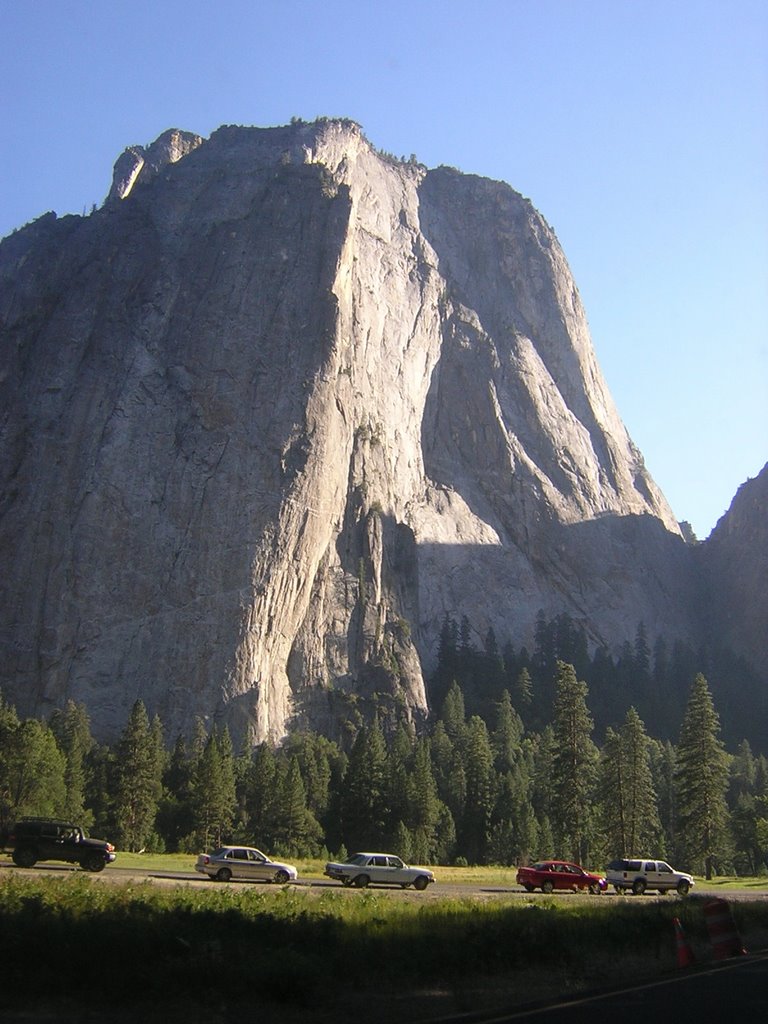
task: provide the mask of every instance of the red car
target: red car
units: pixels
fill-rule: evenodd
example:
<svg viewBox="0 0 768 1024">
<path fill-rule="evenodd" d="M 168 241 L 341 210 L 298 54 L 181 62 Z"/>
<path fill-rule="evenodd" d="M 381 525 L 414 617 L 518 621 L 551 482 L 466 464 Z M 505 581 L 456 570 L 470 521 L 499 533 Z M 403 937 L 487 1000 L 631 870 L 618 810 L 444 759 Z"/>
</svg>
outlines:
<svg viewBox="0 0 768 1024">
<path fill-rule="evenodd" d="M 576 864 L 563 861 L 550 860 L 535 863 L 531 866 L 518 868 L 516 881 L 530 893 L 539 888 L 545 893 L 550 893 L 554 890 L 582 891 L 587 889 L 590 893 L 599 894 L 608 887 L 605 877 L 588 872 Z"/>
</svg>

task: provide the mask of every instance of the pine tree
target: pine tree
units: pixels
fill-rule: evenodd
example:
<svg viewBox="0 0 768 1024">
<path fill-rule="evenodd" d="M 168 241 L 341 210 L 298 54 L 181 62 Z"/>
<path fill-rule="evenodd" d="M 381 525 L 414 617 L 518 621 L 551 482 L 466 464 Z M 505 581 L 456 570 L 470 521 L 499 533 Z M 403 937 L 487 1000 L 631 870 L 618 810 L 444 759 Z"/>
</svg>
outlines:
<svg viewBox="0 0 768 1024">
<path fill-rule="evenodd" d="M 254 846 L 268 849 L 273 846 L 279 827 L 279 795 L 282 784 L 281 766 L 272 748 L 266 743 L 262 743 L 254 750 L 246 781 L 246 798 L 245 802 L 249 825 L 249 830 Z"/>
<path fill-rule="evenodd" d="M 231 829 L 236 802 L 233 752 L 228 730 L 220 734 L 214 730 L 210 735 L 196 766 L 192 790 L 192 812 L 194 829 L 205 847 L 212 843 L 218 847 Z"/>
<path fill-rule="evenodd" d="M 509 692 L 504 690 L 496 707 L 496 725 L 492 735 L 492 747 L 494 754 L 496 770 L 503 773 L 512 769 L 518 759 L 523 732 L 523 722 L 513 707 Z"/>
<path fill-rule="evenodd" d="M 554 799 L 551 809 L 553 824 L 563 850 L 572 860 L 583 862 L 587 860 L 592 832 L 592 814 L 597 756 L 597 751 L 591 739 L 593 723 L 586 704 L 587 687 L 584 682 L 578 681 L 572 665 L 558 661 L 554 710 L 554 728 L 555 746 L 552 785 Z"/>
<path fill-rule="evenodd" d="M 530 673 L 527 667 L 523 666 L 516 677 L 514 688 L 514 695 L 516 704 L 525 712 L 530 708 L 533 698 L 533 686 Z"/>
<path fill-rule="evenodd" d="M 57 710 L 51 717 L 50 726 L 58 744 L 66 759 L 65 778 L 66 795 L 61 814 L 88 829 L 93 824 L 93 812 L 86 809 L 85 803 L 87 783 L 86 765 L 88 756 L 93 748 L 94 741 L 90 731 L 90 723 L 85 706 L 69 700 L 63 710 Z"/>
<path fill-rule="evenodd" d="M 279 815 L 275 837 L 276 848 L 292 856 L 314 856 L 318 854 L 322 839 L 320 826 L 307 807 L 306 793 L 297 757 L 291 757 L 282 779 L 279 796 Z"/>
<path fill-rule="evenodd" d="M 454 743 L 462 739 L 465 731 L 466 721 L 466 715 L 464 699 L 461 688 L 455 680 L 449 688 L 442 706 L 440 718 L 443 723 L 448 736 Z"/>
<path fill-rule="evenodd" d="M 651 770 L 649 741 L 642 721 L 634 708 L 630 708 L 618 733 L 608 728 L 601 758 L 602 823 L 607 850 L 609 857 L 637 855 L 643 849 L 660 849 L 661 829 Z"/>
<path fill-rule="evenodd" d="M 677 748 L 677 771 L 676 775 L 678 838 L 684 861 L 695 868 L 703 864 L 707 880 L 711 878 L 717 858 L 726 852 L 728 815 L 725 797 L 728 784 L 729 759 L 719 738 L 719 718 L 715 709 L 706 678 L 701 674 L 697 674 L 690 692 Z"/>
<path fill-rule="evenodd" d="M 472 864 L 486 863 L 494 798 L 494 783 L 493 756 L 486 724 L 479 716 L 472 716 L 467 725 L 467 735 L 464 768 L 466 779 L 466 799 L 458 839 L 460 851 Z"/>
<path fill-rule="evenodd" d="M 362 727 L 351 750 L 343 787 L 342 804 L 343 839 L 348 849 L 375 848 L 386 840 L 389 811 L 387 804 L 386 768 L 387 752 L 380 725 L 377 720 L 369 727 Z"/>
<path fill-rule="evenodd" d="M 430 743 L 429 739 L 422 739 L 417 742 L 413 759 L 413 768 L 407 783 L 409 803 L 408 825 L 414 836 L 414 846 L 417 851 L 418 859 L 429 861 L 436 853 L 436 830 L 440 813 L 440 802 L 438 797 L 437 786 L 432 770 Z"/>
<path fill-rule="evenodd" d="M 156 736 L 152 733 L 146 709 L 142 701 L 136 700 L 125 728 L 117 745 L 117 771 L 115 801 L 115 813 L 120 845 L 129 851 L 136 852 L 146 848 L 152 836 L 161 790 L 161 773 L 158 761 Z"/>
</svg>

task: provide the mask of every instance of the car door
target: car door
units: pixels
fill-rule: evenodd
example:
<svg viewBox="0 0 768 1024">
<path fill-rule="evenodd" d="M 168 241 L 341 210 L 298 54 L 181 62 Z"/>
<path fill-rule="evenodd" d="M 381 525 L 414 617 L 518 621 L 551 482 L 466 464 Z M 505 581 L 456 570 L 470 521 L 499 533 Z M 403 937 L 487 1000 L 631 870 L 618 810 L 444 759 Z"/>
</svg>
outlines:
<svg viewBox="0 0 768 1024">
<path fill-rule="evenodd" d="M 410 882 L 412 879 L 409 877 L 410 873 L 400 858 L 396 856 L 387 857 L 389 877 L 392 884 L 398 884 L 402 885 Z"/>
<path fill-rule="evenodd" d="M 258 850 L 248 850 L 248 859 L 249 877 L 260 880 L 264 880 L 268 877 L 269 873 L 266 866 L 266 859 Z"/>
<path fill-rule="evenodd" d="M 226 858 L 229 867 L 232 872 L 232 878 L 247 879 L 250 877 L 248 867 L 248 862 L 247 851 L 241 848 L 233 848 L 227 853 Z"/>
<path fill-rule="evenodd" d="M 546 876 L 552 883 L 556 891 L 572 887 L 569 877 L 564 865 L 553 863 L 546 867 Z"/>
<path fill-rule="evenodd" d="M 643 863 L 643 870 L 647 884 L 647 888 L 652 889 L 656 889 L 660 884 L 660 876 L 657 864 L 655 861 L 647 861 Z"/>
<path fill-rule="evenodd" d="M 565 877 L 569 888 L 577 888 L 581 889 L 585 887 L 585 877 L 583 872 L 576 865 L 565 865 Z"/>
<path fill-rule="evenodd" d="M 676 884 L 673 871 L 670 865 L 665 862 L 656 862 L 655 880 L 654 884 L 658 886 L 660 890 L 674 888 Z"/>
<path fill-rule="evenodd" d="M 387 856 L 371 856 L 368 867 L 369 875 L 372 882 L 385 883 L 392 880 L 393 872 L 389 865 Z"/>
</svg>

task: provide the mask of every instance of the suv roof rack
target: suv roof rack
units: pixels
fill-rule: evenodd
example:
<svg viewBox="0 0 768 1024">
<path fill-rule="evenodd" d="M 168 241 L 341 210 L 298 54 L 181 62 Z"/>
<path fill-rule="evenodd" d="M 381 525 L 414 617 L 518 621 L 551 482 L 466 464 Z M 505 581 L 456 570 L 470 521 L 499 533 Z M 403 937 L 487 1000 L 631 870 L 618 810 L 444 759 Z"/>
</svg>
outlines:
<svg viewBox="0 0 768 1024">
<path fill-rule="evenodd" d="M 27 815 L 16 819 L 16 823 L 31 822 L 46 822 L 54 824 L 69 825 L 67 826 L 75 827 L 73 822 L 69 819 L 58 818 L 49 816 L 35 816 Z"/>
</svg>

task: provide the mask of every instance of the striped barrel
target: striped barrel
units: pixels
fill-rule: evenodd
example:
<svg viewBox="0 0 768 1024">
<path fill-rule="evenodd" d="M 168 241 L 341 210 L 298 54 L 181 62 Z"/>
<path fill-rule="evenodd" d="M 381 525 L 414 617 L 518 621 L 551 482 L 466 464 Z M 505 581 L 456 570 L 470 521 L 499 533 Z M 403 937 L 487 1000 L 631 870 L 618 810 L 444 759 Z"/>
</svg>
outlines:
<svg viewBox="0 0 768 1024">
<path fill-rule="evenodd" d="M 739 955 L 745 955 L 746 951 L 743 946 L 729 904 L 723 899 L 714 899 L 704 904 L 704 913 L 708 931 L 715 959 L 723 959 Z"/>
</svg>

